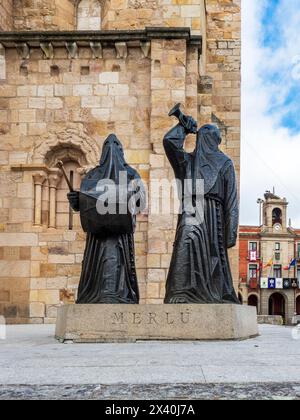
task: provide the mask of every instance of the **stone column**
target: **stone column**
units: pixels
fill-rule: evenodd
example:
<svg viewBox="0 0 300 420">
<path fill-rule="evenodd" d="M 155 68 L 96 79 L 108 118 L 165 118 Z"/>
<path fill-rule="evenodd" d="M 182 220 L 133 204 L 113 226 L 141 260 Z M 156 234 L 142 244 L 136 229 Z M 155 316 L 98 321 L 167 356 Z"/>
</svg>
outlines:
<svg viewBox="0 0 300 420">
<path fill-rule="evenodd" d="M 55 171 L 50 174 L 48 179 L 49 179 L 50 200 L 49 203 L 49 228 L 56 228 L 56 205 L 57 199 L 56 201 L 57 192 L 57 188 L 61 180 L 62 175 L 60 171 Z"/>
<path fill-rule="evenodd" d="M 35 188 L 35 207 L 34 224 L 37 226 L 41 226 L 42 222 L 42 187 L 47 177 L 46 173 L 42 172 L 40 172 L 33 175 L 34 184 Z"/>
<path fill-rule="evenodd" d="M 44 184 L 43 183 L 42 192 L 42 225 L 48 228 L 49 222 L 49 181 L 47 178 Z"/>
</svg>

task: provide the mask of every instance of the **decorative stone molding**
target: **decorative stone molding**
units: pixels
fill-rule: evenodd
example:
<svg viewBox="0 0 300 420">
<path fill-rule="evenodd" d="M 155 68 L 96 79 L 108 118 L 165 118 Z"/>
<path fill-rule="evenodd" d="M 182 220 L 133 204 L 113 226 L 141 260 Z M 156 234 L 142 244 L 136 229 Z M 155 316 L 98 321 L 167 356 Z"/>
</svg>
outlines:
<svg viewBox="0 0 300 420">
<path fill-rule="evenodd" d="M 80 150 L 74 147 L 70 148 L 69 144 L 65 146 L 62 145 L 58 145 L 60 146 L 56 147 L 46 154 L 45 158 L 45 162 L 47 166 L 47 167 L 52 168 L 56 167 L 59 160 L 60 161 L 65 162 L 69 161 L 73 161 L 78 162 L 81 167 L 85 167 L 86 161 L 85 157 L 83 154 L 82 150 Z"/>
<path fill-rule="evenodd" d="M 79 51 L 78 46 L 76 42 L 66 42 L 66 48 L 69 54 L 69 58 L 72 59 L 74 59 L 78 57 L 78 55 Z"/>
<path fill-rule="evenodd" d="M 32 153 L 29 157 L 29 163 L 34 164 L 48 164 L 48 166 L 54 167 L 59 159 L 63 158 L 59 154 L 59 150 L 64 150 L 64 155 L 66 152 L 71 154 L 78 152 L 76 159 L 82 168 L 88 166 L 94 167 L 98 162 L 100 153 L 100 149 L 95 140 L 90 137 L 85 131 L 77 126 L 75 127 L 67 127 L 64 131 L 56 132 L 51 132 L 43 137 L 39 143 L 34 148 Z M 51 161 L 51 154 L 54 154 L 54 150 L 57 161 Z"/>
<path fill-rule="evenodd" d="M 52 44 L 51 42 L 49 43 L 41 43 L 40 45 L 41 49 L 43 52 L 46 59 L 53 59 L 54 57 L 54 49 Z"/>
<path fill-rule="evenodd" d="M 101 42 L 90 42 L 90 47 L 92 51 L 93 54 L 93 58 L 97 59 L 102 58 L 103 58 L 103 50 Z"/>
<path fill-rule="evenodd" d="M 30 58 L 30 49 L 29 45 L 25 42 L 21 43 L 16 43 L 16 48 L 19 55 L 22 60 L 26 60 Z"/>
<path fill-rule="evenodd" d="M 150 56 L 151 48 L 151 42 L 149 41 L 141 41 L 140 43 L 141 49 L 145 58 L 148 58 Z"/>
<path fill-rule="evenodd" d="M 30 58 L 30 49 L 40 47 L 44 53 L 46 59 L 53 58 L 54 54 L 54 48 L 58 48 L 65 47 L 69 54 L 70 59 L 74 59 L 78 57 L 79 48 L 91 48 L 94 58 L 102 58 L 102 54 L 103 48 L 116 48 L 118 58 L 127 58 L 129 48 L 141 48 L 142 52 L 145 57 L 149 57 L 151 46 L 151 40 L 157 39 L 176 40 L 182 39 L 187 41 L 188 44 L 197 47 L 200 55 L 202 51 L 202 37 L 191 35 L 191 28 L 172 28 L 158 27 L 152 28 L 150 27 L 143 30 L 124 30 L 120 31 L 116 30 L 106 31 L 52 31 L 38 32 L 34 31 L 16 32 L 0 32 L 0 43 L 6 48 L 17 48 L 20 57 L 24 60 Z"/>
<path fill-rule="evenodd" d="M 128 56 L 128 52 L 127 43 L 125 42 L 117 42 L 119 43 L 115 43 L 115 46 L 117 54 L 117 58 L 120 59 L 126 59 Z"/>
<path fill-rule="evenodd" d="M 77 31 L 29 31 L 7 32 L 0 32 L 0 42 L 6 47 L 12 48 L 24 43 L 31 47 L 35 47 L 43 43 L 53 43 L 53 45 L 60 47 L 64 46 L 66 42 L 76 42 L 81 45 L 88 46 L 90 42 L 99 42 L 112 45 L 117 42 L 126 42 L 130 43 L 140 41 L 150 41 L 153 39 L 167 39 L 165 40 L 183 39 L 187 40 L 189 44 L 201 46 L 202 36 L 191 35 L 191 28 L 173 27 L 155 27 L 153 28 L 149 27 L 143 30 L 129 30 Z"/>
<path fill-rule="evenodd" d="M 12 171 L 19 172 L 19 171 L 23 172 L 27 171 L 31 172 L 36 171 L 48 171 L 48 169 L 46 165 L 44 164 L 13 164 L 15 165 L 11 165 L 10 168 Z"/>
</svg>

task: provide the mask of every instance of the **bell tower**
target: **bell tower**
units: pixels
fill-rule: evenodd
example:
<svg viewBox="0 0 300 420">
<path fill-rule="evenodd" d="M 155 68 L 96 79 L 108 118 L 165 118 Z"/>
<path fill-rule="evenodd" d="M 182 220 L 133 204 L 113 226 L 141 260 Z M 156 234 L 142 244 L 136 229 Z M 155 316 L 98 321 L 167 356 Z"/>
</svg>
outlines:
<svg viewBox="0 0 300 420">
<path fill-rule="evenodd" d="M 265 200 L 263 204 L 263 224 L 265 229 L 270 233 L 286 233 L 287 229 L 287 209 L 288 203 L 286 198 L 281 198 L 268 190 L 265 194 Z"/>
</svg>

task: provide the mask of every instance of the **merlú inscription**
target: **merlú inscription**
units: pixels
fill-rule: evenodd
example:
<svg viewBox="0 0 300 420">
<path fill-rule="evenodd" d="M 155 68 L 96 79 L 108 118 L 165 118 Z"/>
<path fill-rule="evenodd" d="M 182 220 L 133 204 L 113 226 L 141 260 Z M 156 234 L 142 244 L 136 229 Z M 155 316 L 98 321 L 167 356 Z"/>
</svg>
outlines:
<svg viewBox="0 0 300 420">
<path fill-rule="evenodd" d="M 59 308 L 56 332 L 56 337 L 60 342 L 71 341 L 77 343 L 131 342 L 141 341 L 162 340 L 225 340 L 246 339 L 258 335 L 256 308 L 232 304 L 213 304 L 209 305 L 205 304 L 171 304 L 159 305 L 155 304 L 143 305 L 134 305 L 100 304 L 82 305 L 66 305 Z"/>
<path fill-rule="evenodd" d="M 165 324 L 171 326 L 182 324 L 184 325 L 190 323 L 192 315 L 192 311 L 186 310 L 187 311 L 182 311 L 175 314 L 174 313 L 164 312 L 160 313 L 154 312 L 145 313 L 141 312 L 137 312 L 127 313 L 121 312 L 117 313 L 113 313 L 112 318 L 112 325 L 122 325 L 129 324 L 138 326 L 143 325 L 163 325 Z"/>
</svg>

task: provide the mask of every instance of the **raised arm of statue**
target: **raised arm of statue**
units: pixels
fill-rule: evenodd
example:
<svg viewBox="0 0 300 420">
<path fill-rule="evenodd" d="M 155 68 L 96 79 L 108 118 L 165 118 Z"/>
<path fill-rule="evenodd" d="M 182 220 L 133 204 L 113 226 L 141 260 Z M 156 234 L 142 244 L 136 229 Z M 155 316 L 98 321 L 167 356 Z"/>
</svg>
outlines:
<svg viewBox="0 0 300 420">
<path fill-rule="evenodd" d="M 181 178 L 181 176 L 184 170 L 184 166 L 187 158 L 187 154 L 184 148 L 184 144 L 187 134 L 185 129 L 182 125 L 178 124 L 178 125 L 171 129 L 166 135 L 163 142 L 165 151 L 168 158 L 177 178 Z"/>
</svg>

